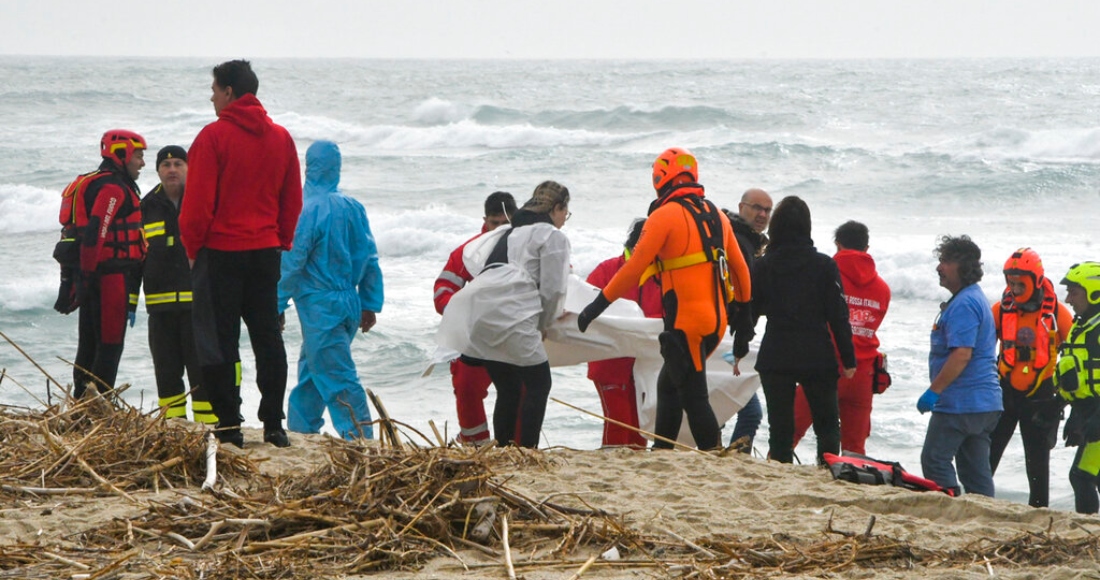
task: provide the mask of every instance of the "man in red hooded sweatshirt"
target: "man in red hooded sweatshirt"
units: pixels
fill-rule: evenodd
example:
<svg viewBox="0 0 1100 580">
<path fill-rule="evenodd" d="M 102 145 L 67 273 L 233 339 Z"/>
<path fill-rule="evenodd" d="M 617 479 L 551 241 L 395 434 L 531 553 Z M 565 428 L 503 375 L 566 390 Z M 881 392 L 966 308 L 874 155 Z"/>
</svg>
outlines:
<svg viewBox="0 0 1100 580">
<path fill-rule="evenodd" d="M 841 377 L 838 381 L 838 399 L 842 450 L 865 455 L 865 442 L 871 431 L 872 394 L 880 392 L 889 385 L 882 354 L 878 352 L 879 342 L 877 331 L 888 309 L 891 293 L 887 284 L 877 273 L 874 260 L 868 253 L 869 235 L 867 227 L 860 222 L 848 221 L 837 228 L 833 236 L 838 252 L 833 256 L 841 274 L 843 286 L 849 309 L 849 317 L 857 362 L 856 374 L 850 378 Z M 813 422 L 807 401 L 799 386 L 795 401 L 795 424 L 794 447 Z"/>
<path fill-rule="evenodd" d="M 282 424 L 287 376 L 287 358 L 280 330 L 277 287 L 281 263 L 280 250 L 290 250 L 302 204 L 302 187 L 298 156 L 294 142 L 286 129 L 272 122 L 256 95 L 258 80 L 248 61 L 234 60 L 214 66 L 211 101 L 219 119 L 203 128 L 189 149 L 186 193 L 179 215 L 180 236 L 192 267 L 193 297 L 193 328 L 202 374 L 219 428 L 217 435 L 221 441 L 243 447 L 240 388 L 241 374 L 239 344 L 241 320 L 247 325 L 256 361 L 257 383 L 261 393 L 259 418 L 264 424 L 264 441 L 281 448 L 291 445 Z"/>
<path fill-rule="evenodd" d="M 484 445 L 490 441 L 490 434 L 483 402 L 487 395 L 491 380 L 486 369 L 481 366 L 472 366 L 461 357 L 452 361 L 450 367 L 460 431 L 456 441 L 463 444 Z M 509 223 L 516 208 L 514 197 L 508 192 L 498 191 L 489 195 L 484 202 L 483 228 L 481 232 L 452 251 L 443 269 L 435 281 L 433 299 L 437 313 L 442 314 L 450 300 L 473 276 L 464 265 L 463 252 L 467 244 L 483 234 Z"/>
</svg>

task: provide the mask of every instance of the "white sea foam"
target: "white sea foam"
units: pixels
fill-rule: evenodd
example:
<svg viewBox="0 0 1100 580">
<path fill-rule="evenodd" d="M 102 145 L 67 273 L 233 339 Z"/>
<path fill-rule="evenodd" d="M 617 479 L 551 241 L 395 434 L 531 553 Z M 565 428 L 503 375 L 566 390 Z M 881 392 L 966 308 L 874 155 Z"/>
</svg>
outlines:
<svg viewBox="0 0 1100 580">
<path fill-rule="evenodd" d="M 383 395 L 391 413 L 417 426 L 454 420 L 449 380 L 445 372 L 422 380 L 414 377 L 423 367 L 438 320 L 431 301 L 432 282 L 452 249 L 481 230 L 481 199 L 496 188 L 514 192 L 520 204 L 538 181 L 555 178 L 571 188 L 573 217 L 563 230 L 572 243 L 571 264 L 580 276 L 621 250 L 627 224 L 654 199 L 648 176 L 653 158 L 667 146 L 694 149 L 709 197 L 724 207 L 735 207 L 738 193 L 750 186 L 764 187 L 776 198 L 798 194 L 811 206 L 817 249 L 831 254 L 831 230 L 849 218 L 865 222 L 871 229 L 871 252 L 895 296 L 880 334 L 895 373 L 895 387 L 877 399 L 868 451 L 917 471 L 926 417 L 915 414 L 912 403 L 927 384 L 928 327 L 947 291 L 939 287 L 933 248 L 942 234 L 970 234 L 982 249 L 986 266 L 981 290 L 992 300 L 1003 290 L 1000 266 L 1013 249 L 1026 244 L 1040 251 L 1050 276 L 1057 280 L 1076 260 L 1099 259 L 1094 222 L 1100 211 L 1100 129 L 1090 114 L 1098 91 L 1099 61 L 764 61 L 681 63 L 290 61 L 269 63 L 260 97 L 275 121 L 289 128 L 302 154 L 313 140 L 334 139 L 345 153 L 342 185 L 365 204 L 378 242 L 386 286 L 386 304 L 375 330 L 355 342 L 355 356 L 365 383 Z M 193 61 L 152 61 L 39 59 L 35 64 L 0 56 L 0 77 L 25 79 L 0 95 L 0 241 L 0 324 L 46 362 L 75 349 L 75 319 L 50 312 L 57 284 L 57 266 L 49 256 L 56 238 L 58 193 L 73 176 L 96 168 L 99 136 L 107 127 L 124 126 L 144 133 L 154 149 L 168 143 L 187 145 L 214 116 L 208 102 L 208 68 L 196 69 Z M 154 401 L 143 315 L 129 337 L 119 379 L 137 384 L 127 395 Z M 544 428 L 548 442 L 583 448 L 598 446 L 599 425 L 551 405 Z M 568 401 L 600 408 L 582 367 L 554 370 L 554 392 Z M 998 492 L 1017 500 L 1026 488 L 1021 450 L 1014 441 L 997 475 Z M 1073 453 L 1058 447 L 1052 461 L 1052 496 L 1057 507 L 1073 506 L 1064 476 Z M 38 375 L 15 353 L 0 349 L 0 366 L 27 382 Z M 292 321 L 286 337 L 292 363 L 301 341 Z M 150 165 L 138 181 L 145 192 L 157 182 Z M 247 346 L 243 346 L 246 386 L 255 374 Z M 255 388 L 242 389 L 248 410 L 257 405 Z M 812 435 L 799 448 L 803 458 L 812 454 Z M 757 449 L 766 449 L 766 429 L 757 438 Z M 341 87 L 320 97 L 315 87 Z M 69 373 L 59 362 L 53 373 Z"/>
<path fill-rule="evenodd" d="M 59 229 L 58 214 L 61 197 L 60 192 L 23 184 L 10 184 L 0 183 L 0 233 L 18 233 Z"/>
<path fill-rule="evenodd" d="M 433 97 L 417 105 L 413 113 L 413 117 L 417 122 L 428 125 L 439 125 L 453 123 L 468 118 L 471 108 L 439 98 Z"/>
</svg>

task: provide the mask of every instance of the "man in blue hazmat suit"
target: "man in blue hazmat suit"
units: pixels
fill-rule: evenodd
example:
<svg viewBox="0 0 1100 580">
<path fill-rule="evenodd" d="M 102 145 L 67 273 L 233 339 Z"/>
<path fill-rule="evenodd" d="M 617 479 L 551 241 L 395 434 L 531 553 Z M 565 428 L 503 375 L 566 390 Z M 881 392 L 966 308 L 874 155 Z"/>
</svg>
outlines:
<svg viewBox="0 0 1100 580">
<path fill-rule="evenodd" d="M 289 430 L 302 433 L 318 433 L 323 425 L 323 411 L 327 407 L 335 430 L 342 438 L 372 437 L 371 416 L 350 350 L 357 328 L 367 333 L 374 325 L 383 303 L 383 283 L 375 241 L 363 205 L 338 190 L 341 167 L 341 155 L 336 143 L 318 140 L 306 152 L 306 180 L 303 190 L 303 208 L 295 232 L 293 249 L 282 255 L 279 289 L 280 312 L 284 314 L 290 299 L 294 300 L 301 325 L 303 337 L 298 369 L 298 382 L 289 395 L 287 425 Z"/>
</svg>

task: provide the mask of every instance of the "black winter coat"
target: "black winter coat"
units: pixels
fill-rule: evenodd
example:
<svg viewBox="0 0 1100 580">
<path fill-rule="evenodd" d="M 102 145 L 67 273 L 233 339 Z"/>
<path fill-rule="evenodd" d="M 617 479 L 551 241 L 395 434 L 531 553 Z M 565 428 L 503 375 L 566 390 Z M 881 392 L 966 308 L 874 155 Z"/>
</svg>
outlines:
<svg viewBox="0 0 1100 580">
<path fill-rule="evenodd" d="M 149 247 L 146 258 L 137 276 L 139 285 L 144 285 L 147 311 L 151 313 L 168 311 L 189 310 L 192 304 L 191 272 L 186 254 L 180 239 L 178 220 L 179 210 L 164 193 L 162 185 L 158 185 L 141 202 L 142 215 Z"/>
<path fill-rule="evenodd" d="M 837 350 L 844 368 L 854 368 L 856 364 L 847 304 L 838 267 L 832 258 L 817 251 L 808 237 L 800 240 L 771 241 L 764 256 L 755 261 L 752 278 L 754 314 L 768 317 L 755 368 L 760 372 L 790 373 L 831 371 L 838 374 Z"/>
</svg>

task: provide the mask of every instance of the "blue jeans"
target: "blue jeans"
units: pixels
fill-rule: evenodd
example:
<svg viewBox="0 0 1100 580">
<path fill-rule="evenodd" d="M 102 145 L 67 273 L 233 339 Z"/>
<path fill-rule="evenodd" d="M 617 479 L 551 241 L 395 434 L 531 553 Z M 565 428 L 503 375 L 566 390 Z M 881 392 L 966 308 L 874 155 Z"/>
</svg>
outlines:
<svg viewBox="0 0 1100 580">
<path fill-rule="evenodd" d="M 960 483 L 966 492 L 993 497 L 995 491 L 990 463 L 991 435 L 999 420 L 1001 410 L 980 413 L 952 414 L 933 412 L 929 421 L 921 456 L 921 462 L 924 477 L 945 488 L 958 488 Z"/>
<path fill-rule="evenodd" d="M 754 393 L 750 400 L 746 403 L 742 409 L 737 412 L 736 420 L 730 440 L 731 443 L 746 435 L 750 438 L 749 447 L 751 450 L 752 442 L 762 421 L 763 413 L 758 393 Z"/>
</svg>

